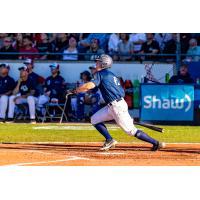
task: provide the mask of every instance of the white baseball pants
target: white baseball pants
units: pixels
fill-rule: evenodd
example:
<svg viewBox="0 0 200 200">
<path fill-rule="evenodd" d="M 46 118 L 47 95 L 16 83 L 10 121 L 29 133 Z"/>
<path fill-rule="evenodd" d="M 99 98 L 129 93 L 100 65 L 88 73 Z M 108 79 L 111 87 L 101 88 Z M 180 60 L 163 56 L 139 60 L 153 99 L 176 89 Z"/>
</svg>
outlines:
<svg viewBox="0 0 200 200">
<path fill-rule="evenodd" d="M 9 107 L 8 114 L 8 118 L 12 118 L 14 117 L 14 113 L 15 105 L 16 104 L 28 103 L 30 116 L 30 119 L 35 119 L 35 105 L 37 101 L 37 98 L 33 96 L 29 96 L 26 98 L 21 98 L 17 99 L 16 103 L 15 104 L 14 100 L 16 96 L 15 95 L 11 95 L 13 96 L 10 96 L 9 101 Z"/>
<path fill-rule="evenodd" d="M 120 102 L 114 101 L 113 100 L 112 105 L 108 105 L 104 107 L 95 113 L 91 118 L 91 123 L 94 125 L 105 121 L 109 121 L 114 119 L 119 126 L 128 134 L 132 136 L 134 136 L 136 133 L 138 129 L 134 126 L 133 121 L 133 120 L 129 114 L 128 110 L 128 106 L 124 99 L 123 98 Z"/>
<path fill-rule="evenodd" d="M 0 98 L 0 118 L 5 119 L 7 109 L 8 105 L 8 101 L 9 97 L 6 95 L 2 95 Z"/>
</svg>

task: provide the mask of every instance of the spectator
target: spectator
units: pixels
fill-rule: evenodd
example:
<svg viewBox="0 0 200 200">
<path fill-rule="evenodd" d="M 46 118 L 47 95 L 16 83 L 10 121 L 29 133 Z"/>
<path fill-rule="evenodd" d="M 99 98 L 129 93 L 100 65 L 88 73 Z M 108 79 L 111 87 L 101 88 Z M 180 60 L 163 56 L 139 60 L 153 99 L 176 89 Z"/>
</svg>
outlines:
<svg viewBox="0 0 200 200">
<path fill-rule="evenodd" d="M 4 43 L 4 38 L 7 37 L 8 37 L 8 33 L 0 33 L 0 48 L 2 48 Z"/>
<path fill-rule="evenodd" d="M 11 37 L 5 37 L 3 41 L 3 46 L 0 50 L 0 53 L 14 53 L 16 54 L 0 54 L 0 59 L 8 59 L 6 60 L 11 59 L 16 59 L 18 58 L 18 54 L 17 56 L 16 51 L 17 53 L 16 49 L 14 49 L 12 45 L 12 41 Z"/>
<path fill-rule="evenodd" d="M 133 43 L 134 47 L 134 53 L 139 53 L 141 50 L 142 44 L 146 41 L 146 37 L 145 33 L 132 33 L 131 35 L 130 33 L 129 40 L 129 41 Z"/>
<path fill-rule="evenodd" d="M 189 33 L 180 33 L 180 38 L 181 48 L 181 52 L 182 54 L 186 54 L 189 47 L 189 42 L 191 38 L 191 34 Z"/>
<path fill-rule="evenodd" d="M 188 55 L 186 58 L 187 61 L 195 61 L 195 62 L 200 60 L 200 46 L 197 46 L 197 40 L 193 38 L 191 40 L 190 38 L 189 44 L 189 48 L 187 52 L 187 56 Z"/>
<path fill-rule="evenodd" d="M 99 41 L 99 47 L 103 49 L 105 51 L 106 51 L 108 39 L 109 35 L 108 34 L 100 33 L 92 33 L 90 34 L 89 34 L 87 38 L 79 41 L 78 45 L 78 49 L 79 53 L 83 53 L 87 52 L 87 51 L 90 47 L 91 43 L 93 39 L 98 39 Z M 80 59 L 83 59 L 83 57 L 80 57 Z"/>
<path fill-rule="evenodd" d="M 146 53 L 151 54 L 151 56 L 149 56 L 141 57 L 141 60 L 154 60 L 158 58 L 156 56 L 152 56 L 158 54 L 160 51 L 159 44 L 158 42 L 154 40 L 154 34 L 152 33 L 147 33 L 146 36 L 147 40 L 146 42 L 142 44 L 141 52 L 140 52 L 141 54 Z"/>
<path fill-rule="evenodd" d="M 68 48 L 64 49 L 62 53 L 64 53 L 63 58 L 63 60 L 78 60 L 78 54 L 77 45 L 77 41 L 75 37 L 73 36 L 72 35 L 69 39 L 69 41 Z"/>
<path fill-rule="evenodd" d="M 110 55 L 112 56 L 115 61 L 116 59 L 116 57 L 118 48 L 118 44 L 120 40 L 119 35 L 118 33 L 112 33 L 109 38 L 108 44 L 108 48 L 109 54 Z"/>
<path fill-rule="evenodd" d="M 60 33 L 57 35 L 56 42 L 56 46 L 55 50 L 56 52 L 60 52 L 63 48 L 67 48 L 68 46 L 68 41 L 67 34 L 65 33 Z"/>
<path fill-rule="evenodd" d="M 45 33 L 41 33 L 40 36 L 40 42 L 37 43 L 36 46 L 40 54 L 41 53 L 46 53 L 43 55 L 41 54 L 39 59 L 43 60 L 48 59 L 52 59 L 52 56 L 51 55 L 47 55 L 48 53 L 52 53 L 54 51 L 54 47 L 52 43 L 49 43 L 47 34 Z"/>
<path fill-rule="evenodd" d="M 45 81 L 44 90 L 44 94 L 39 97 L 38 103 L 39 107 L 42 107 L 42 105 L 50 101 L 50 102 L 59 103 L 57 102 L 61 103 L 64 102 L 64 92 L 66 88 L 64 77 L 60 76 L 59 65 L 60 64 L 54 63 L 49 66 L 51 70 L 51 73 L 52 75 L 48 77 Z"/>
<path fill-rule="evenodd" d="M 90 105 L 91 105 L 92 109 L 91 113 L 94 114 L 99 108 L 99 101 L 100 97 L 98 93 L 97 94 L 98 89 L 94 89 L 84 93 L 79 93 L 77 96 L 77 117 L 78 121 L 84 121 L 85 119 L 84 111 L 85 105 L 85 104 Z M 90 73 L 89 71 L 85 71 L 80 74 L 81 84 L 83 84 L 89 82 L 91 79 L 92 78 Z"/>
<path fill-rule="evenodd" d="M 4 64 L 0 64 L 0 123 L 5 122 L 6 113 L 8 105 L 8 101 L 9 97 L 12 93 L 12 92 L 15 87 L 15 82 L 13 78 L 9 76 L 9 75 L 10 66 L 7 64 L 2 63 Z"/>
<path fill-rule="evenodd" d="M 34 97 L 35 91 L 35 86 L 31 79 L 29 78 L 28 73 L 26 70 L 21 70 L 20 73 L 20 77 L 14 90 L 12 96 L 10 96 L 9 100 L 9 104 L 8 117 L 7 122 L 13 122 L 14 115 L 15 105 L 23 104 L 24 103 L 28 103 L 30 118 L 30 123 L 34 124 L 36 123 L 35 118 L 35 106 L 37 99 L 38 98 Z"/>
<path fill-rule="evenodd" d="M 100 48 L 99 43 L 100 43 L 99 39 L 92 39 L 90 46 L 90 49 L 86 52 L 88 55 L 85 56 L 85 60 L 95 60 L 95 58 L 99 55 L 103 54 L 104 52 L 104 50 Z M 90 55 L 88 54 L 92 54 L 93 55 Z"/>
<path fill-rule="evenodd" d="M 120 35 L 120 39 L 121 39 L 118 44 L 118 49 L 119 59 L 122 61 L 127 61 L 132 60 L 132 55 L 134 52 L 134 48 L 133 43 L 129 41 L 129 35 L 126 33 L 121 33 Z"/>
<path fill-rule="evenodd" d="M 154 37 L 155 40 L 159 43 L 160 51 L 162 52 L 164 49 L 166 42 L 172 39 L 172 34 L 170 33 L 156 33 Z"/>
<path fill-rule="evenodd" d="M 163 52 L 165 54 L 176 54 L 177 42 L 177 33 L 172 33 L 172 39 L 166 42 Z M 176 56 L 165 56 L 164 58 L 168 61 L 174 61 L 176 58 Z"/>
<path fill-rule="evenodd" d="M 19 56 L 19 59 L 26 59 L 28 58 L 33 60 L 39 57 L 36 53 L 38 53 L 38 50 L 31 45 L 33 45 L 32 42 L 31 38 L 27 36 L 23 38 L 23 47 L 19 49 L 19 52 L 22 53 L 24 53 Z M 31 54 L 31 53 L 35 53 L 36 54 Z M 26 54 L 27 53 L 29 54 Z"/>
<path fill-rule="evenodd" d="M 35 86 L 35 96 L 37 97 L 41 94 L 43 93 L 43 89 L 44 79 L 43 77 L 38 75 L 37 73 L 33 72 L 34 64 L 33 66 L 33 62 L 31 59 L 27 59 L 22 63 L 25 65 L 19 68 L 20 72 L 22 70 L 27 70 L 29 75 L 30 80 L 31 79 Z"/>
<path fill-rule="evenodd" d="M 183 84 L 189 84 L 194 83 L 194 81 L 191 77 L 188 71 L 188 66 L 186 64 L 182 64 L 178 73 L 178 75 L 175 75 L 170 78 L 169 83 L 176 84 L 174 83 Z"/>
<path fill-rule="evenodd" d="M 15 37 L 15 40 L 13 44 L 13 46 L 18 52 L 23 46 L 23 37 L 22 33 L 17 33 Z"/>
</svg>

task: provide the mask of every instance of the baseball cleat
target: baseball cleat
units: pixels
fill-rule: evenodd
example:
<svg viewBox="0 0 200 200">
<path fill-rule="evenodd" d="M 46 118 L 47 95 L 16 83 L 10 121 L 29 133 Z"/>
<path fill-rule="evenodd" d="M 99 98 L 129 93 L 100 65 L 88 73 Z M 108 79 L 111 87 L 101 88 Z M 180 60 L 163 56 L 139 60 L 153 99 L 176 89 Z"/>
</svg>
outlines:
<svg viewBox="0 0 200 200">
<path fill-rule="evenodd" d="M 102 151 L 106 151 L 113 147 L 115 147 L 115 146 L 118 142 L 116 140 L 112 139 L 111 141 L 105 141 L 105 142 L 102 148 L 99 149 Z"/>
<path fill-rule="evenodd" d="M 155 151 L 160 150 L 160 149 L 165 147 L 165 143 L 163 142 L 158 142 L 158 144 L 157 145 L 153 145 L 153 148 L 152 146 L 151 151 Z"/>
<path fill-rule="evenodd" d="M 14 123 L 14 119 L 13 118 L 9 118 L 4 122 L 7 123 Z"/>
<path fill-rule="evenodd" d="M 36 120 L 34 119 L 30 119 L 30 124 L 36 124 Z"/>
</svg>

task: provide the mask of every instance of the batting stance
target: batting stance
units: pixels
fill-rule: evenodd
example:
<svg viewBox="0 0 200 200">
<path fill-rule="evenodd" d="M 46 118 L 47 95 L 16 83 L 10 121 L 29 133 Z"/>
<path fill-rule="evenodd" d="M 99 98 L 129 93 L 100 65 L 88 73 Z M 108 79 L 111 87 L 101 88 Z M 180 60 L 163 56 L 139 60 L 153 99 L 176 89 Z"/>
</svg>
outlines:
<svg viewBox="0 0 200 200">
<path fill-rule="evenodd" d="M 152 144 L 154 146 L 150 149 L 153 151 L 156 151 L 164 146 L 164 144 L 152 138 L 142 131 L 137 129 L 134 125 L 131 117 L 128 112 L 128 107 L 123 97 L 125 96 L 124 91 L 120 84 L 119 80 L 112 72 L 108 70 L 112 65 L 113 62 L 111 56 L 103 54 L 96 59 L 96 70 L 95 79 L 77 88 L 74 92 L 76 93 L 85 92 L 96 87 L 99 88 L 105 101 L 107 105 L 95 113 L 91 118 L 91 122 L 94 127 L 104 136 L 106 140 L 103 146 L 100 150 L 108 150 L 116 145 L 117 141 L 112 138 L 103 122 L 105 121 L 109 121 L 114 119 L 119 126 L 128 134 L 137 138 L 141 140 Z"/>
</svg>

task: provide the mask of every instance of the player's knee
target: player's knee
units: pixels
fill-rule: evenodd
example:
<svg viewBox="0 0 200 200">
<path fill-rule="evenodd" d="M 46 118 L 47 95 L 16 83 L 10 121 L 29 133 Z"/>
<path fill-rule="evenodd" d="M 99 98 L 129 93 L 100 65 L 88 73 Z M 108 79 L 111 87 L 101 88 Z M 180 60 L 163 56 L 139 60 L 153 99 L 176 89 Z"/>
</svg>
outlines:
<svg viewBox="0 0 200 200">
<path fill-rule="evenodd" d="M 9 97 L 9 102 L 13 102 L 14 98 L 15 100 L 15 95 L 13 95 Z"/>
<path fill-rule="evenodd" d="M 34 97 L 32 96 L 28 96 L 27 99 L 28 104 L 33 103 L 35 103 Z"/>
<path fill-rule="evenodd" d="M 135 127 L 131 130 L 125 130 L 126 133 L 131 136 L 135 136 L 136 133 L 138 129 Z"/>
<path fill-rule="evenodd" d="M 92 125 L 94 125 L 98 123 L 96 118 L 94 114 L 92 117 L 91 115 L 90 121 Z"/>
<path fill-rule="evenodd" d="M 7 101 L 8 100 L 8 96 L 7 95 L 3 95 L 0 97 L 1 101 Z"/>
</svg>

